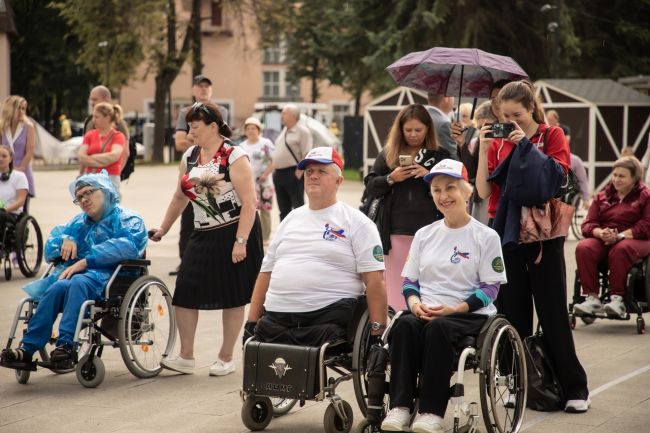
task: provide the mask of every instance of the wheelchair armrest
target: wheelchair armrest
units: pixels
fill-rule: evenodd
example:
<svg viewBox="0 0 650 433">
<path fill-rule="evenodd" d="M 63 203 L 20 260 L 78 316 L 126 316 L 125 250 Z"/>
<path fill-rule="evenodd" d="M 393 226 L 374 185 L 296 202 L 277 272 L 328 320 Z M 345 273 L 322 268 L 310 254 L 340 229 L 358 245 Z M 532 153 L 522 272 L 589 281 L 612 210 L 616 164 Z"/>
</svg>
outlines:
<svg viewBox="0 0 650 433">
<path fill-rule="evenodd" d="M 123 266 L 132 266 L 145 267 L 150 265 L 152 261 L 145 259 L 134 259 L 130 260 L 126 260 L 118 263 Z"/>
</svg>

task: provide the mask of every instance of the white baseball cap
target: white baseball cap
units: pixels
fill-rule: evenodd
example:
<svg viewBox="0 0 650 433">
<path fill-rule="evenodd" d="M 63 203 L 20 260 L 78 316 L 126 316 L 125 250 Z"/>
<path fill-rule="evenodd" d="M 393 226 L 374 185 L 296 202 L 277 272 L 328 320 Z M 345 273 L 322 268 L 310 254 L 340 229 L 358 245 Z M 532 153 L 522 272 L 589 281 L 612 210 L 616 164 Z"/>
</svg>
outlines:
<svg viewBox="0 0 650 433">
<path fill-rule="evenodd" d="M 444 159 L 436 164 L 430 171 L 423 179 L 425 182 L 430 183 L 435 176 L 440 175 L 445 175 L 456 178 L 461 179 L 468 181 L 468 176 L 467 171 L 465 167 L 462 162 L 450 159 Z"/>
<path fill-rule="evenodd" d="M 322 147 L 317 147 L 312 149 L 298 165 L 298 169 L 304 170 L 309 162 L 315 162 L 323 164 L 329 164 L 333 163 L 337 165 L 343 171 L 343 160 L 335 149 L 331 147 L 324 146 Z"/>
</svg>

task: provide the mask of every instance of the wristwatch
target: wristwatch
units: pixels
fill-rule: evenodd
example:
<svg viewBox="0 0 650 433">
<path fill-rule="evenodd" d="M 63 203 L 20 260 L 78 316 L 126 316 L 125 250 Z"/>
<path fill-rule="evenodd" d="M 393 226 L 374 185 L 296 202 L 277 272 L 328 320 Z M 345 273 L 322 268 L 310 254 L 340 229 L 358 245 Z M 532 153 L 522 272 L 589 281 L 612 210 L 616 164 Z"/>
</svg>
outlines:
<svg viewBox="0 0 650 433">
<path fill-rule="evenodd" d="M 236 237 L 236 242 L 237 244 L 246 245 L 247 241 L 247 239 L 242 237 Z"/>
<path fill-rule="evenodd" d="M 377 331 L 386 329 L 386 325 L 382 324 L 381 324 L 378 322 L 371 322 L 370 325 L 371 330 L 373 331 Z"/>
<path fill-rule="evenodd" d="M 389 186 L 393 186 L 395 182 L 395 181 L 391 176 L 389 173 L 386 178 L 386 180 Z"/>
</svg>

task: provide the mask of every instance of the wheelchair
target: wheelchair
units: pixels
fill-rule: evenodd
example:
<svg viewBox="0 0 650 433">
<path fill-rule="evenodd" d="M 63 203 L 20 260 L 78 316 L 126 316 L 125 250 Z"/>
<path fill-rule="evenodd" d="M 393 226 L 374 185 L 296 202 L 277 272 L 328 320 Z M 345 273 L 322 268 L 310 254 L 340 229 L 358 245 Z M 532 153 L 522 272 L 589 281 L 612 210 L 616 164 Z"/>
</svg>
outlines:
<svg viewBox="0 0 650 433">
<path fill-rule="evenodd" d="M 265 429 L 273 418 L 288 413 L 298 401 L 302 407 L 307 400 L 322 401 L 326 399 L 330 402 L 324 414 L 323 422 L 325 433 L 348 433 L 353 425 L 353 411 L 351 405 L 336 394 L 336 389 L 341 382 L 352 380 L 358 406 L 364 417 L 367 410 L 368 381 L 364 376 L 367 349 L 370 335 L 370 321 L 365 297 L 360 297 L 348 327 L 346 339 L 323 344 L 319 347 L 311 347 L 259 342 L 253 336 L 245 342 L 243 349 L 244 354 L 243 361 L 244 366 L 241 416 L 243 424 L 250 430 L 257 431 Z M 388 314 L 391 318 L 393 313 L 390 309 Z"/>
<path fill-rule="evenodd" d="M 15 369 L 17 383 L 26 384 L 32 371 L 36 371 L 38 365 L 57 373 L 76 372 L 76 376 L 81 385 L 90 388 L 99 387 L 105 376 L 105 368 L 101 357 L 105 346 L 119 347 L 123 361 L 130 372 L 138 378 L 149 378 L 158 375 L 162 369 L 160 362 L 174 347 L 176 323 L 171 294 L 165 284 L 158 278 L 148 275 L 149 260 L 126 260 L 118 264 L 107 284 L 103 300 L 87 300 L 81 305 L 76 325 L 72 360 L 55 363 L 50 361 L 47 346 L 38 352 L 39 359 L 22 370 Z M 38 302 L 27 296 L 19 302 L 10 331 L 6 348 L 11 348 L 19 326 L 24 323 L 24 333 L 28 323 L 38 306 Z M 54 267 L 52 263 L 42 278 L 47 277 Z M 51 337 L 48 346 L 53 345 L 56 339 Z"/>
<path fill-rule="evenodd" d="M 0 258 L 3 262 L 5 280 L 9 281 L 12 277 L 12 267 L 13 263 L 12 253 L 15 254 L 15 259 L 21 272 L 27 279 L 36 276 L 40 268 L 43 257 L 43 242 L 42 233 L 36 220 L 27 211 L 28 207 L 29 197 L 28 197 L 23 207 L 23 211 L 17 218 L 15 222 L 7 222 L 3 228 L 0 228 Z"/>
<path fill-rule="evenodd" d="M 453 433 L 479 433 L 478 402 L 465 402 L 465 370 L 472 370 L 479 375 L 480 406 L 485 429 L 489 433 L 517 433 L 522 425 L 526 406 L 527 390 L 527 368 L 523 343 L 514 327 L 501 314 L 489 317 L 477 337 L 467 336 L 461 339 L 456 346 L 456 381 L 450 388 L 450 401 L 453 413 Z M 384 373 L 368 372 L 370 393 L 366 418 L 356 428 L 356 433 L 376 433 L 382 431 L 380 426 L 388 410 L 388 390 L 391 385 L 387 337 L 403 312 L 399 312 L 392 320 L 382 338 L 384 345 L 382 349 L 386 368 Z M 418 403 L 416 398 L 414 415 L 417 411 Z"/>
<path fill-rule="evenodd" d="M 582 302 L 587 298 L 581 294 L 581 283 L 577 269 L 575 275 L 574 290 L 572 300 L 568 307 L 568 313 L 571 329 L 575 329 L 577 316 L 586 325 L 590 325 L 597 319 L 624 320 L 631 320 L 632 314 L 636 313 L 636 330 L 638 334 L 645 334 L 645 321 L 642 314 L 649 311 L 650 289 L 650 255 L 634 264 L 627 275 L 625 291 L 623 298 L 627 311 L 625 317 L 618 317 L 608 316 L 604 311 L 596 314 L 585 314 L 574 311 L 574 305 Z M 600 289 L 599 298 L 603 304 L 610 301 L 611 293 L 609 289 L 609 281 L 608 277 L 609 271 L 606 260 L 598 265 L 598 278 Z"/>
</svg>

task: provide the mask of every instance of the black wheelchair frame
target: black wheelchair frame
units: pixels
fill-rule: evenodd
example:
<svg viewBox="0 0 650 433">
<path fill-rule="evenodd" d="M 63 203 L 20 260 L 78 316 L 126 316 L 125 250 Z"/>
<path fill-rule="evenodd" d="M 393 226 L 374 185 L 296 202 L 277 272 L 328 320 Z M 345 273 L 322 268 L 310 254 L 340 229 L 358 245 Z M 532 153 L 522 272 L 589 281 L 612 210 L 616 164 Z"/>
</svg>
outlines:
<svg viewBox="0 0 650 433">
<path fill-rule="evenodd" d="M 574 311 L 574 306 L 587 298 L 581 294 L 581 283 L 577 269 L 575 273 L 574 288 L 572 300 L 568 306 L 568 313 L 571 329 L 575 329 L 577 316 L 586 325 L 590 325 L 597 319 L 622 320 L 631 320 L 632 314 L 636 313 L 636 330 L 638 334 L 645 334 L 645 321 L 642 315 L 650 310 L 650 255 L 644 259 L 634 264 L 627 275 L 625 291 L 623 298 L 627 311 L 625 317 L 617 317 L 609 316 L 604 312 L 593 314 L 585 314 Z M 611 294 L 609 287 L 608 271 L 607 263 L 603 262 L 598 265 L 598 277 L 600 289 L 599 298 L 602 303 L 609 302 Z"/>
<path fill-rule="evenodd" d="M 267 427 L 272 418 L 286 414 L 298 401 L 302 407 L 307 400 L 322 401 L 326 399 L 330 401 L 324 415 L 324 428 L 326 433 L 348 433 L 354 424 L 352 406 L 335 392 L 340 383 L 352 380 L 358 405 L 364 417 L 367 410 L 367 380 L 364 376 L 365 360 L 370 333 L 369 317 L 365 297 L 361 297 L 349 323 L 347 339 L 324 344 L 319 347 L 295 346 L 280 344 L 256 342 L 253 336 L 244 343 L 244 375 L 241 395 L 243 403 L 241 415 L 244 426 L 253 431 L 262 430 Z"/>
<path fill-rule="evenodd" d="M 56 363 L 51 362 L 46 347 L 38 352 L 40 359 L 24 370 L 15 369 L 16 378 L 19 383 L 26 384 L 38 365 L 57 373 L 76 372 L 77 379 L 84 387 L 97 387 L 105 378 L 105 368 L 101 357 L 104 346 L 119 347 L 123 359 L 129 371 L 138 378 L 149 378 L 158 375 L 161 370 L 160 361 L 172 351 L 176 336 L 176 323 L 171 294 L 163 282 L 156 277 L 148 275 L 149 260 L 127 260 L 119 264 L 106 285 L 104 298 L 98 301 L 88 300 L 83 303 L 79 311 L 74 338 L 75 348 L 72 360 Z M 25 324 L 24 332 L 39 303 L 27 296 L 19 302 L 5 348 L 11 348 L 20 322 Z M 53 268 L 51 264 L 43 276 L 47 276 Z M 54 344 L 56 339 L 51 337 L 49 344 Z"/>
<path fill-rule="evenodd" d="M 479 433 L 478 403 L 465 401 L 465 370 L 472 370 L 479 375 L 480 402 L 483 421 L 488 433 L 517 433 L 521 427 L 525 413 L 527 392 L 527 369 L 523 344 L 516 330 L 502 315 L 494 315 L 488 319 L 477 337 L 469 336 L 462 339 L 456 346 L 457 358 L 456 381 L 450 388 L 450 402 L 453 408 L 453 433 Z M 378 389 L 383 391 L 369 399 L 367 417 L 356 428 L 356 433 L 376 433 L 381 432 L 380 424 L 388 411 L 388 392 L 390 385 L 390 364 L 388 364 L 386 375 L 370 379 L 371 394 Z M 393 319 L 383 336 L 385 355 L 388 359 L 388 349 L 387 338 L 393 326 L 402 314 L 400 311 Z M 466 418 L 466 422 L 461 426 L 461 418 Z M 414 415 L 418 405 L 416 400 Z M 510 399 L 509 395 L 514 395 L 514 399 Z"/>
<path fill-rule="evenodd" d="M 3 260 L 4 276 L 7 281 L 11 280 L 12 276 L 12 266 L 13 266 L 11 254 L 15 253 L 17 263 L 22 274 L 28 278 L 34 277 L 40 269 L 43 257 L 43 242 L 42 233 L 37 222 L 28 212 L 29 196 L 23 207 L 23 212 L 17 217 L 15 222 L 7 222 L 0 234 L 0 260 Z"/>
</svg>

